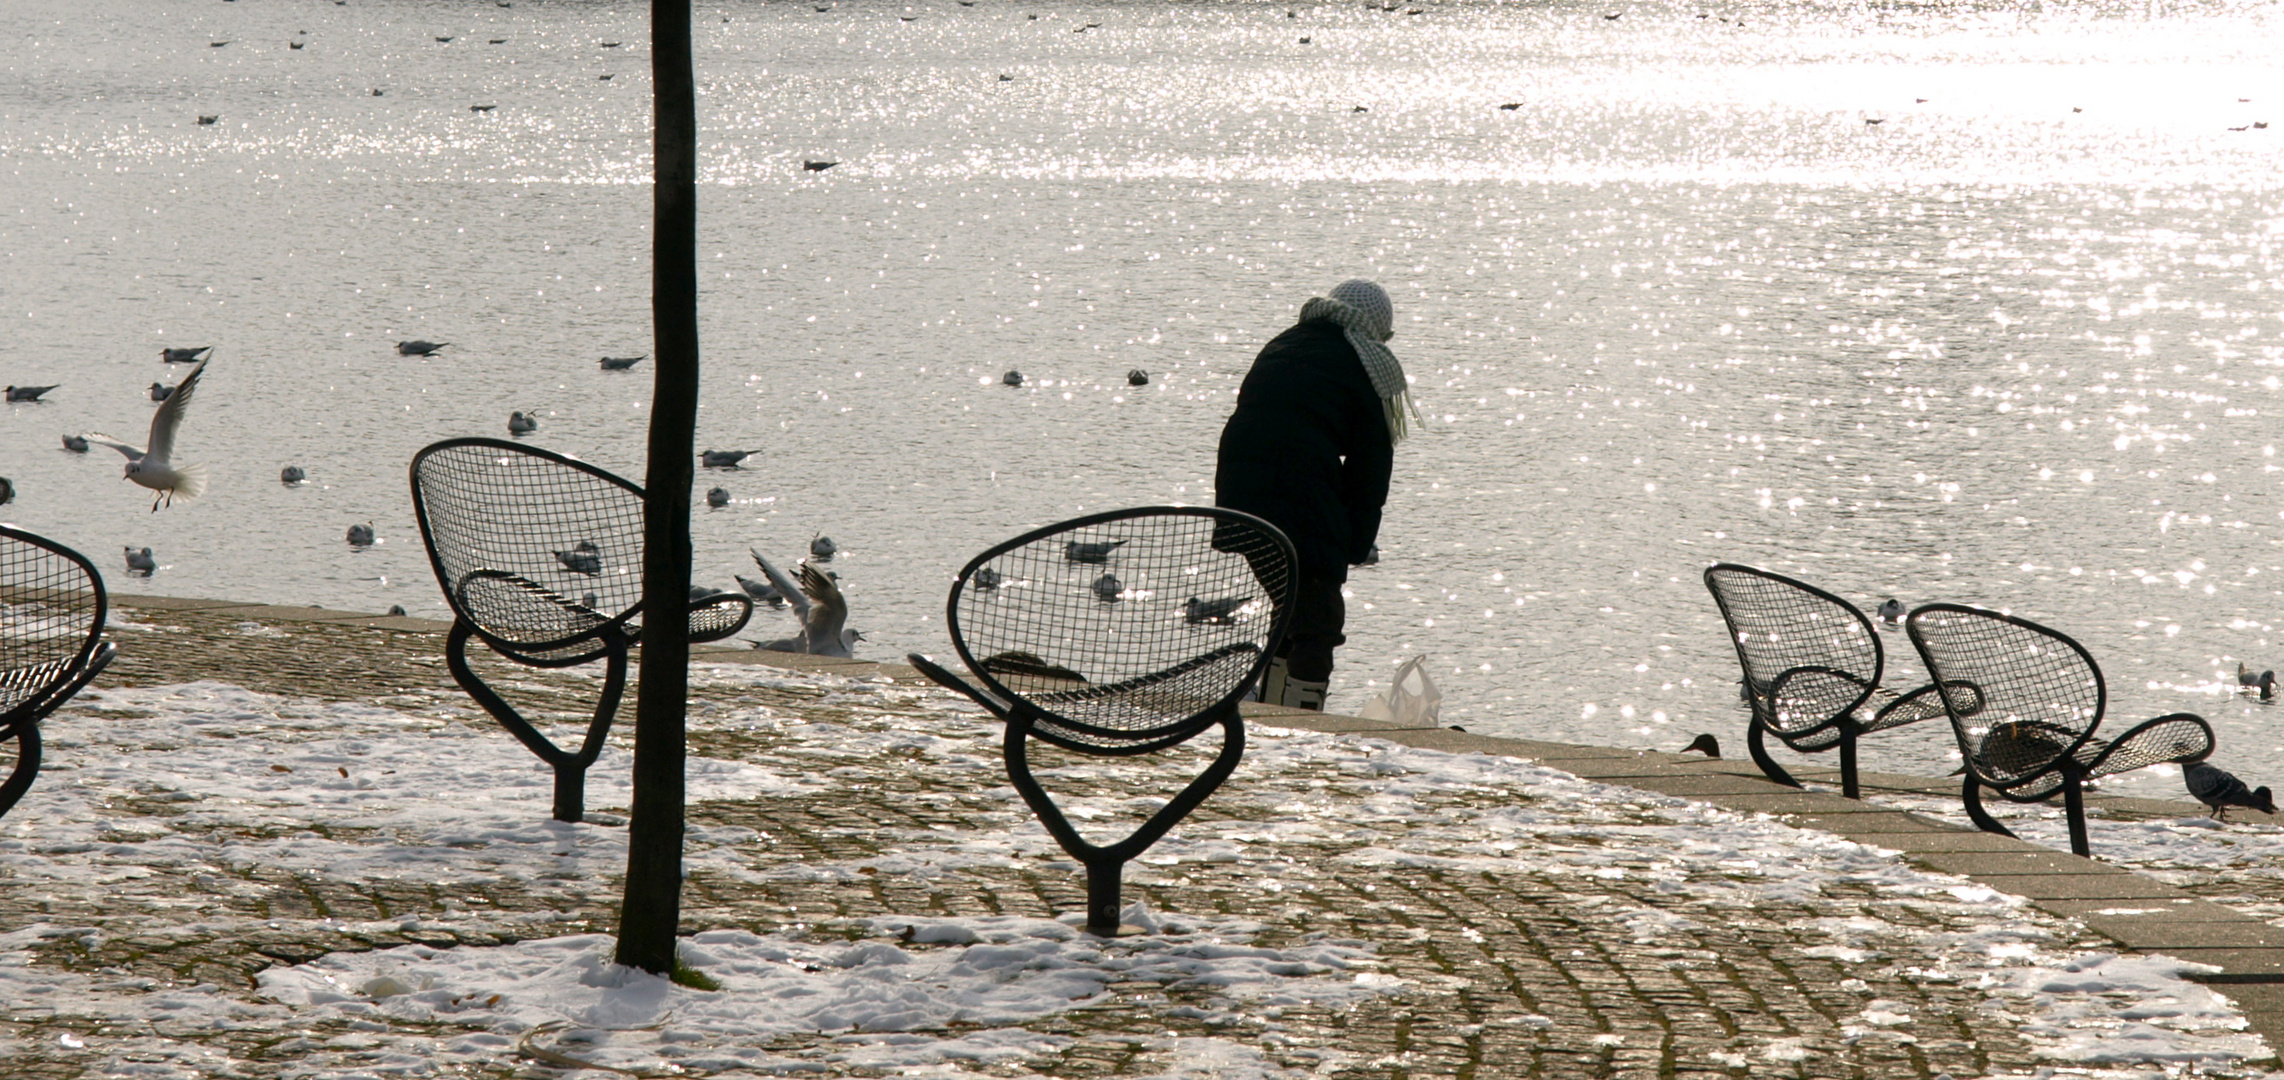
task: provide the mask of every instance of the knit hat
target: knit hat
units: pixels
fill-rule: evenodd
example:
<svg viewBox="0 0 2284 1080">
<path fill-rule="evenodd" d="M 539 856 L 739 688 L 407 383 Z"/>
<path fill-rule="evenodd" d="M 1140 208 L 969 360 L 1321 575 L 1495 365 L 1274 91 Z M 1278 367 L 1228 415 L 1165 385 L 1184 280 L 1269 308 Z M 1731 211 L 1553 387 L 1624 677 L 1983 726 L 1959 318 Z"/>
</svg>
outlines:
<svg viewBox="0 0 2284 1080">
<path fill-rule="evenodd" d="M 1357 354 L 1383 404 L 1383 412 L 1392 444 L 1401 442 L 1407 434 L 1406 411 L 1418 415 L 1408 396 L 1408 383 L 1398 360 L 1384 343 L 1393 336 L 1393 302 L 1383 288 L 1370 280 L 1352 279 L 1335 286 L 1326 297 L 1315 297 L 1306 302 L 1300 312 L 1300 321 L 1329 320 L 1342 327 L 1344 335 Z"/>
</svg>

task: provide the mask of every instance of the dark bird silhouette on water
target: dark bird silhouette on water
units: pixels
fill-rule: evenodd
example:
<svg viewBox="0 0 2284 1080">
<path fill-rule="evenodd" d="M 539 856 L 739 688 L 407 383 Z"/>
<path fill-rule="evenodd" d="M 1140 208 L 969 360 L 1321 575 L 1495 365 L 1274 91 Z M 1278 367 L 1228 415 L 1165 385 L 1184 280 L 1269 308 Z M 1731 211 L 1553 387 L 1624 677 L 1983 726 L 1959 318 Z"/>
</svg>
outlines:
<svg viewBox="0 0 2284 1080">
<path fill-rule="evenodd" d="M 435 343 L 422 340 L 414 340 L 397 342 L 396 348 L 400 355 L 407 356 L 428 356 L 434 354 L 437 350 L 452 344 L 448 342 L 442 343 Z"/>
<path fill-rule="evenodd" d="M 2257 689 L 2261 700 L 2272 700 L 2276 694 L 2277 679 L 2273 671 L 2264 671 L 2256 676 L 2240 661 L 2237 674 L 2238 689 L 2249 690 Z"/>
<path fill-rule="evenodd" d="M 831 168 L 839 163 L 835 161 L 804 160 L 803 164 L 805 171 L 821 172 Z"/>
<path fill-rule="evenodd" d="M 727 506 L 732 499 L 726 488 L 716 486 L 709 489 L 704 497 L 707 507 L 718 509 Z"/>
<path fill-rule="evenodd" d="M 838 552 L 837 546 L 832 539 L 819 533 L 813 536 L 810 546 L 810 552 L 813 557 L 823 561 L 830 561 Z"/>
<path fill-rule="evenodd" d="M 62 447 L 68 451 L 79 453 L 85 453 L 89 451 L 90 445 L 83 435 L 65 434 L 62 438 Z"/>
<path fill-rule="evenodd" d="M 1107 563 L 1113 551 L 1128 541 L 1122 538 L 1108 541 L 1090 542 L 1071 541 L 1066 543 L 1065 554 L 1068 561 L 1076 563 L 1101 564 Z"/>
<path fill-rule="evenodd" d="M 496 109 L 497 105 L 470 105 L 470 111 L 478 113 L 487 113 Z"/>
<path fill-rule="evenodd" d="M 630 369 L 636 364 L 647 358 L 647 354 L 631 357 L 602 357 L 599 361 L 599 365 L 602 370 L 621 371 Z"/>
<path fill-rule="evenodd" d="M 1018 387 L 1023 384 L 1024 378 L 1018 370 L 1011 369 L 1002 375 L 1003 386 Z"/>
<path fill-rule="evenodd" d="M 4 477 L 0 477 L 0 506 L 13 501 L 15 494 L 13 482 Z"/>
<path fill-rule="evenodd" d="M 1516 111 L 1523 107 L 1523 103 L 1519 102 L 1503 103 L 1497 107 L 1502 111 Z"/>
<path fill-rule="evenodd" d="M 440 43 L 448 43 L 455 39 L 453 36 L 437 36 L 434 40 Z"/>
<path fill-rule="evenodd" d="M 733 575 L 739 585 L 754 602 L 768 604 L 773 607 L 782 607 L 786 602 L 785 597 L 777 591 L 774 586 L 766 582 L 746 578 L 741 575 Z"/>
<path fill-rule="evenodd" d="M 44 386 L 7 386 L 4 391 L 6 402 L 28 402 L 39 401 L 42 395 L 56 388 L 60 383 Z"/>
<path fill-rule="evenodd" d="M 2273 816 L 2276 810 L 2270 787 L 2264 786 L 2249 790 L 2245 783 L 2231 773 L 2202 761 L 2184 763 L 2183 776 L 2187 789 L 2192 796 L 2209 807 L 2211 815 L 2218 820 L 2225 820 L 2225 810 L 2231 806 L 2251 808 Z"/>
<path fill-rule="evenodd" d="M 1905 608 L 1897 599 L 1890 597 L 1885 600 L 1877 610 L 1877 616 L 1880 621 L 1891 625 L 1899 624 L 1905 616 Z"/>
<path fill-rule="evenodd" d="M 175 388 L 166 385 L 161 382 L 154 381 L 148 391 L 149 399 L 154 402 L 164 402 L 174 394 Z"/>
<path fill-rule="evenodd" d="M 1701 733 L 1687 746 L 1683 748 L 1682 753 L 1695 752 L 1700 752 L 1704 754 L 1710 759 L 1720 760 L 1721 756 L 1718 741 L 1712 733 Z"/>
<path fill-rule="evenodd" d="M 308 478 L 305 470 L 298 466 L 288 465 L 281 469 L 280 476 L 281 483 L 288 484 L 300 483 Z"/>
<path fill-rule="evenodd" d="M 148 577 L 156 568 L 155 558 L 150 547 L 137 548 L 125 547 L 125 559 L 129 572 Z"/>
<path fill-rule="evenodd" d="M 571 550 L 559 550 L 552 552 L 560 563 L 567 569 L 573 572 L 590 576 L 599 576 L 601 571 L 600 548 L 590 540 L 583 540 Z"/>
<path fill-rule="evenodd" d="M 971 578 L 972 583 L 977 587 L 984 590 L 996 590 L 1004 581 L 1003 574 L 988 566 L 979 569 Z"/>
<path fill-rule="evenodd" d="M 407 610 L 400 604 L 393 604 L 385 614 L 396 617 L 403 617 L 408 615 Z"/>
<path fill-rule="evenodd" d="M 1142 369 L 1131 369 L 1127 375 L 1127 381 L 1129 385 L 1138 387 L 1148 385 L 1150 378 L 1149 374 Z"/>
<path fill-rule="evenodd" d="M 746 451 L 726 451 L 710 449 L 701 453 L 702 464 L 707 467 L 722 468 L 733 468 L 754 452 Z"/>
<path fill-rule="evenodd" d="M 161 359 L 168 363 L 187 363 L 196 362 L 201 355 L 209 351 L 211 347 L 179 348 L 169 347 L 161 349 Z"/>
<path fill-rule="evenodd" d="M 352 547 L 368 547 L 375 543 L 375 533 L 372 523 L 351 524 L 346 533 L 346 540 Z"/>
<path fill-rule="evenodd" d="M 289 41 L 289 48 L 293 50 L 300 50 L 305 47 L 305 43 L 298 41 Z"/>
<path fill-rule="evenodd" d="M 219 115 L 208 115 L 202 114 L 197 117 L 197 124 L 200 126 L 210 126 L 216 124 L 219 119 Z"/>
<path fill-rule="evenodd" d="M 1243 596 L 1215 598 L 1209 601 L 1194 597 L 1188 598 L 1184 606 L 1185 621 L 1195 625 L 1221 625 L 1233 622 L 1236 615 L 1249 599 Z"/>
<path fill-rule="evenodd" d="M 508 429 L 511 435 L 524 435 L 536 430 L 538 426 L 535 416 L 519 411 L 512 411 L 508 423 Z"/>
<path fill-rule="evenodd" d="M 1120 599 L 1124 586 L 1113 574 L 1105 572 L 1092 584 L 1091 589 L 1100 600 L 1107 602 L 1114 602 Z"/>
</svg>

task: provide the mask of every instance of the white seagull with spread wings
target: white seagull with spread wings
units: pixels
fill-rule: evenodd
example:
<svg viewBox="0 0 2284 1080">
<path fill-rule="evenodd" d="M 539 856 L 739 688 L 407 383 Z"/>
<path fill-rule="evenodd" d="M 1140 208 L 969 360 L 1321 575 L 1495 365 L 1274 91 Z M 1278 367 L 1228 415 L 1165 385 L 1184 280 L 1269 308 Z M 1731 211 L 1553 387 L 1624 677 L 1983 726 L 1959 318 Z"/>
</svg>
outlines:
<svg viewBox="0 0 2284 1080">
<path fill-rule="evenodd" d="M 117 450 L 128 458 L 123 477 L 156 492 L 152 509 L 156 511 L 163 502 L 170 506 L 173 498 L 193 499 L 202 494 L 207 486 L 203 467 L 191 464 L 177 465 L 171 461 L 176 435 L 208 362 L 201 361 L 156 410 L 150 429 L 147 448 L 140 448 L 99 433 L 88 433 L 85 439 Z"/>
<path fill-rule="evenodd" d="M 863 639 L 861 633 L 846 627 L 847 604 L 835 581 L 812 565 L 804 564 L 798 567 L 798 585 L 756 552 L 754 556 L 768 579 L 792 606 L 802 626 L 801 636 L 760 643 L 757 647 L 764 650 L 846 658 L 852 658 L 854 643 Z"/>
</svg>

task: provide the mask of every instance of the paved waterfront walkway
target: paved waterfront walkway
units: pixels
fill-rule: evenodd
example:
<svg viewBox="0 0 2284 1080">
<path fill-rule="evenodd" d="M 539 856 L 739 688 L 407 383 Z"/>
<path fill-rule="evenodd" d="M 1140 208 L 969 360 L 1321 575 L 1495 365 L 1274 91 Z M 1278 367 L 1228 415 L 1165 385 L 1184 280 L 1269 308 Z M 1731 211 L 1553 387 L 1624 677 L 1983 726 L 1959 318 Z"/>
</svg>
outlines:
<svg viewBox="0 0 2284 1080">
<path fill-rule="evenodd" d="M 1271 935 L 1321 933 L 1368 942 L 1413 990 L 1342 1010 L 1290 1009 L 1261 1040 L 1295 1068 L 1325 1063 L 1341 1076 L 1977 1076 L 2039 1068 L 2035 1047 L 1971 985 L 1836 959 L 1815 927 L 1871 913 L 1890 920 L 1918 918 L 1876 891 L 1836 880 L 1814 897 L 1792 896 L 1678 923 L 1652 940 L 1607 916 L 1613 910 L 1684 910 L 1687 901 L 1653 876 L 1504 873 L 1351 860 L 1362 840 L 1280 843 L 1281 885 L 1264 891 L 1260 873 L 1212 864 L 1133 868 L 1127 893 L 1165 911 L 1217 912 L 1264 922 Z M 1369 736 L 1424 749 L 1522 757 L 1581 777 L 1770 816 L 1897 852 L 1923 868 L 1966 876 L 2079 923 L 2057 946 L 2160 951 L 2221 966 L 2216 977 L 2273 1047 L 2284 1034 L 2284 930 L 2207 897 L 2243 893 L 2242 881 L 2174 884 L 1881 805 L 1883 795 L 1957 798 L 1955 782 L 1867 773 L 1865 802 L 1771 785 L 1746 762 L 1499 738 L 1270 709 L 1261 724 Z M 414 883 L 326 883 L 255 872 L 219 886 L 157 874 L 88 897 L 0 888 L 0 932 L 38 921 L 117 927 L 89 954 L 57 953 L 57 964 L 243 987 L 260 968 L 333 951 L 420 942 L 485 944 L 548 933 L 609 929 L 619 890 L 614 880 L 501 883 L 473 901 Z M 376 703 L 409 713 L 480 717 L 444 671 L 440 622 L 315 609 L 117 596 L 121 655 L 96 688 L 216 681 L 289 697 Z M 1081 908 L 1081 879 L 1045 864 L 911 877 L 715 879 L 693 872 L 684 915 L 688 929 L 736 926 L 764 931 L 898 913 L 1047 915 Z M 826 796 L 769 804 L 703 803 L 691 808 L 694 825 L 753 828 L 772 838 L 762 860 L 860 862 L 887 830 L 1004 831 L 1023 817 L 1004 792 L 972 790 L 916 763 L 886 756 L 849 765 L 865 775 Z M 1147 1075 L 1168 1066 L 1155 1049 L 1166 1036 L 1220 1033 L 1207 989 L 1126 986 L 1119 1007 L 1083 1009 L 1035 1026 L 1076 1040 L 1060 1061 L 1029 1066 L 1056 1076 Z M 1183 831 L 1240 837 L 1282 800 L 1341 793 L 1342 775 L 1261 777 L 1242 771 Z M 893 728 L 897 718 L 878 703 L 783 688 L 744 690 L 715 679 L 693 689 L 694 707 L 760 705 L 813 718 Z M 921 681 L 907 667 L 700 647 L 698 661 L 763 663 L 903 685 Z M 147 927 L 157 900 L 205 892 L 201 921 L 226 911 L 263 920 L 261 933 L 197 935 Z M 0 1071 L 11 1077 L 78 1077 L 73 1065 L 35 1053 L 39 1023 L 0 1016 Z M 501 667 L 502 685 L 567 717 L 584 715 L 584 679 Z M 738 760 L 787 752 L 768 732 L 692 732 L 693 755 Z M 2094 798 L 2106 816 L 2189 817 L 2196 805 Z M 1431 797 L 1481 808 L 1518 798 L 1485 789 Z M 1858 1021 L 1872 1000 L 1902 1021 L 1868 1035 Z M 231 1053 L 257 1064 L 277 1048 L 240 1043 Z M 403 931 L 372 929 L 373 921 L 421 915 Z M 1758 1052 L 1775 1043 L 1799 1052 L 1774 1058 Z"/>
</svg>

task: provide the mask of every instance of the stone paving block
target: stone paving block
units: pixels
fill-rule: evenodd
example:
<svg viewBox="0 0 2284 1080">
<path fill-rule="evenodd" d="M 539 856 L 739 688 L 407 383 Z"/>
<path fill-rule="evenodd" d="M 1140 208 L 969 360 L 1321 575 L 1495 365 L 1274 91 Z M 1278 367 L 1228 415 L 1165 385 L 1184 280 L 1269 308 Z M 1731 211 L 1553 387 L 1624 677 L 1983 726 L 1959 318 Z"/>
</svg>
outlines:
<svg viewBox="0 0 2284 1080">
<path fill-rule="evenodd" d="M 146 595 L 113 592 L 108 594 L 109 601 L 116 606 L 152 610 L 175 611 L 192 611 L 218 608 L 251 606 L 249 602 L 213 599 Z"/>
<path fill-rule="evenodd" d="M 1777 786 L 1768 794 L 1748 794 L 1726 795 L 1705 800 L 1730 809 L 1750 813 L 1765 813 L 1778 816 L 1876 814 L 1894 813 L 1893 809 L 1864 801 L 1847 799 L 1836 794 L 1798 791 Z"/>
<path fill-rule="evenodd" d="M 2182 946 L 2163 949 L 2165 955 L 2210 965 L 2222 969 L 2218 975 L 2198 975 L 2196 980 L 2218 987 L 2225 993 L 2235 989 L 2235 985 L 2269 985 L 2284 986 L 2284 949 L 2231 946 L 2207 947 Z"/>
<path fill-rule="evenodd" d="M 1789 790 L 1764 779 L 1731 775 L 1696 775 L 1669 769 L 1659 772 L 1638 772 L 1621 774 L 1632 786 L 1678 797 L 1701 799 L 1714 796 L 1737 795 L 1758 795 Z M 1603 773 L 1592 778 L 1610 780 L 1620 779 L 1619 775 Z"/>
<path fill-rule="evenodd" d="M 1999 891 L 2036 900 L 2168 900 L 2184 896 L 2181 890 L 2150 878 L 2121 871 L 2098 871 L 2078 874 L 2058 873 L 2040 873 L 2017 875 L 1976 875 L 1975 880 Z"/>
<path fill-rule="evenodd" d="M 2091 924 L 2094 919 L 2148 919 L 2178 921 L 2229 921 L 2249 918 L 2244 912 L 2201 898 L 2184 896 L 2172 898 L 2128 900 L 2108 899 L 2049 899 L 2036 901 L 2034 906 L 2054 914 L 2080 919 Z"/>
<path fill-rule="evenodd" d="M 2082 919 L 2089 927 L 2129 948 L 2144 951 L 2174 953 L 2183 949 L 2284 950 L 2284 929 L 2250 918 L 2175 921 L 2161 916 L 2131 917 L 2109 917 L 2095 916 Z"/>
<path fill-rule="evenodd" d="M 2022 849 L 1982 851 L 1914 853 L 1911 861 L 1938 871 L 1973 877 L 2039 874 L 2062 875 L 2125 873 L 2068 853 L 2026 845 Z"/>
</svg>

